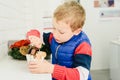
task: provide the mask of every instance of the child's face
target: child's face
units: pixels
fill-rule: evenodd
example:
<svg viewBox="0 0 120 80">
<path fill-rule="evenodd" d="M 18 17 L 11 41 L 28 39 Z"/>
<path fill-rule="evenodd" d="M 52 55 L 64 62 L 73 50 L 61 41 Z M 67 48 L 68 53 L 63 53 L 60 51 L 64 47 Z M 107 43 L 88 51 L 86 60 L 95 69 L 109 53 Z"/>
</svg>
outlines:
<svg viewBox="0 0 120 80">
<path fill-rule="evenodd" d="M 67 41 L 74 35 L 74 31 L 73 33 L 72 31 L 69 24 L 65 23 L 66 22 L 62 20 L 57 22 L 56 22 L 54 18 L 53 23 L 53 35 L 55 39 L 58 43 L 62 43 Z"/>
</svg>

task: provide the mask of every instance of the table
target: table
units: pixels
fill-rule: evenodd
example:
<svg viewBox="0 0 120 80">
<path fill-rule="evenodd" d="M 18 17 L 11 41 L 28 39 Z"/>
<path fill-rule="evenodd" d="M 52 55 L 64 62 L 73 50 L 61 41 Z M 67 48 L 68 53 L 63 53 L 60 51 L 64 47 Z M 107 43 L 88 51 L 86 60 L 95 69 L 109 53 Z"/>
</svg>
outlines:
<svg viewBox="0 0 120 80">
<path fill-rule="evenodd" d="M 33 74 L 29 72 L 27 65 L 27 61 L 23 60 L 17 60 L 13 59 L 10 55 L 9 57 L 6 53 L 6 57 L 5 55 L 4 58 L 0 59 L 0 80 L 52 80 L 51 75 L 52 74 Z"/>
</svg>

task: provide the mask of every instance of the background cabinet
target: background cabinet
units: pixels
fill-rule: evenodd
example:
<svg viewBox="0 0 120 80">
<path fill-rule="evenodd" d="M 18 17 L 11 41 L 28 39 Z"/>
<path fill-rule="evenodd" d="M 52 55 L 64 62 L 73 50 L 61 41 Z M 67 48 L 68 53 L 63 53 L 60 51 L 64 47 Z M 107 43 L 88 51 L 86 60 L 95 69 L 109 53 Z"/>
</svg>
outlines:
<svg viewBox="0 0 120 80">
<path fill-rule="evenodd" d="M 111 44 L 111 48 L 110 61 L 110 76 L 112 80 L 120 80 L 120 41 L 112 41 Z"/>
</svg>

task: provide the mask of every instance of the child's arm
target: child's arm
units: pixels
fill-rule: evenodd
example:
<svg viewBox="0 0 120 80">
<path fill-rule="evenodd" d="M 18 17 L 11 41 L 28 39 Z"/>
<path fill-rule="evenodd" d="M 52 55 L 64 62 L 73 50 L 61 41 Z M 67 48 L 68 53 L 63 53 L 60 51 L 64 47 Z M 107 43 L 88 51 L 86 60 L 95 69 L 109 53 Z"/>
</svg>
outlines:
<svg viewBox="0 0 120 80">
<path fill-rule="evenodd" d="M 51 53 L 50 45 L 52 37 L 53 37 L 52 33 L 43 33 L 43 37 L 44 45 L 42 49 L 41 50 L 41 51 L 45 51 L 47 54 L 48 55 L 52 54 Z"/>
<path fill-rule="evenodd" d="M 52 77 L 58 80 L 80 80 L 79 71 L 78 72 L 77 68 L 67 68 L 63 66 L 57 65 L 54 66 L 54 70 L 52 76 Z"/>
<path fill-rule="evenodd" d="M 51 39 L 53 38 L 53 34 L 51 32 L 49 33 L 43 33 L 43 39 L 44 43 L 50 47 Z"/>
</svg>

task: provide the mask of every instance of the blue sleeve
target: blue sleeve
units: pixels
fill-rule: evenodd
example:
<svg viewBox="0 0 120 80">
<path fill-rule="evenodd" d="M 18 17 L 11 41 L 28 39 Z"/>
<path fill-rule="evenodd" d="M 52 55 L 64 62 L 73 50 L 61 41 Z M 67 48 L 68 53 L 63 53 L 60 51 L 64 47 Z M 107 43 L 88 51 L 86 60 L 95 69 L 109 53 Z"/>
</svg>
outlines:
<svg viewBox="0 0 120 80">
<path fill-rule="evenodd" d="M 49 38 L 51 33 L 43 33 L 43 40 L 45 44 L 45 45 L 49 45 L 50 46 L 49 42 Z"/>
<path fill-rule="evenodd" d="M 51 54 L 50 44 L 49 43 L 49 39 L 50 33 L 43 33 L 43 40 L 45 44 L 42 45 L 44 45 L 42 49 L 44 49 L 41 51 L 45 51 L 49 57 L 50 53 Z"/>
</svg>

